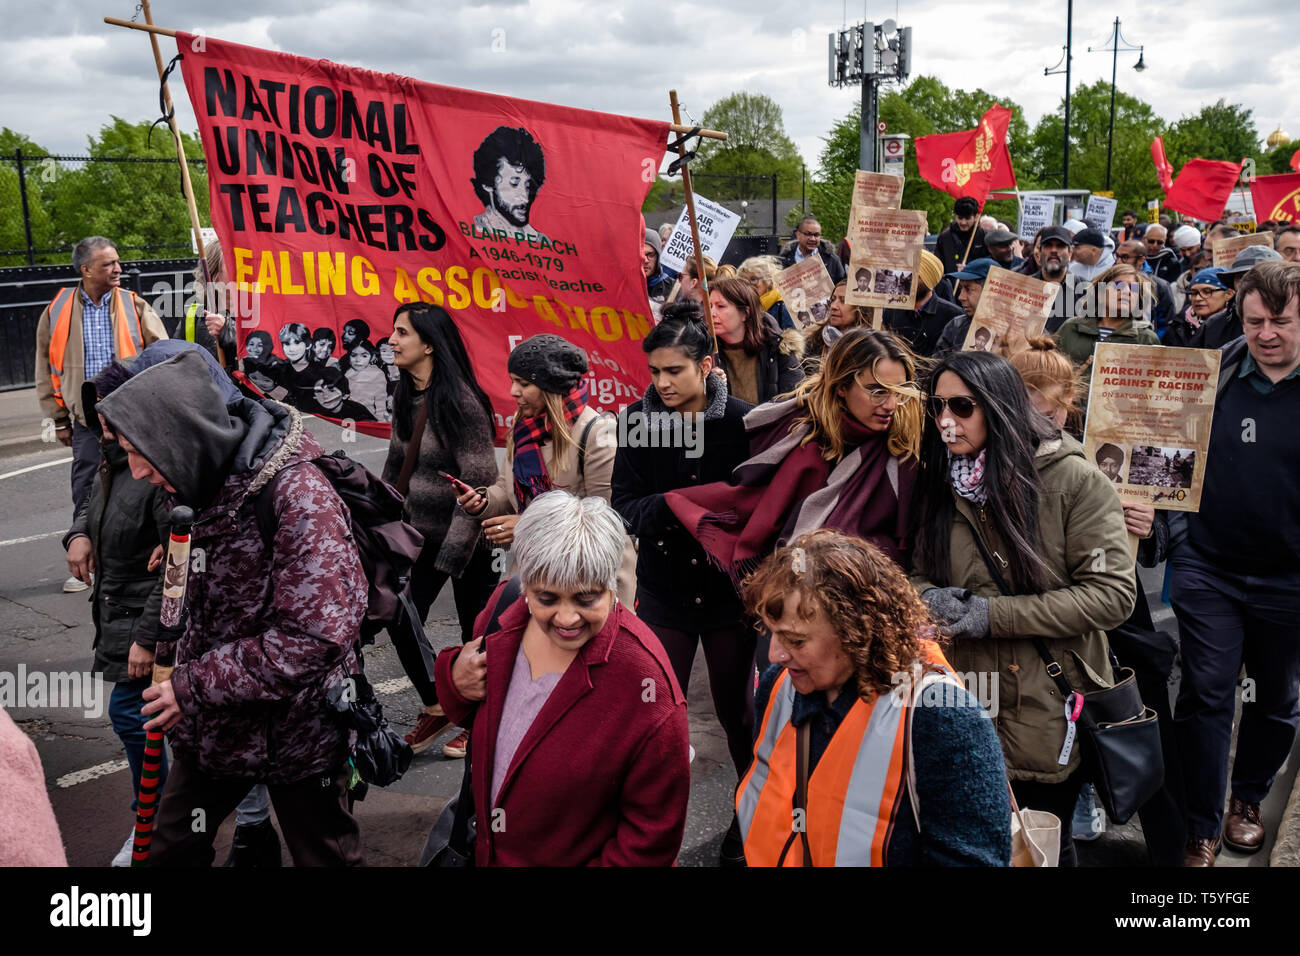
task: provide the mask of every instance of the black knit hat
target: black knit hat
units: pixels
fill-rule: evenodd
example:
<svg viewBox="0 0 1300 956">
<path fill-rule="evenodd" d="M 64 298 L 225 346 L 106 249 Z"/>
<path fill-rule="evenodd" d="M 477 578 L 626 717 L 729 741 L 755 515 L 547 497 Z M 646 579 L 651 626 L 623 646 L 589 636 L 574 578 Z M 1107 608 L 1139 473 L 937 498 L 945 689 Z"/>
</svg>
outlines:
<svg viewBox="0 0 1300 956">
<path fill-rule="evenodd" d="M 544 391 L 562 395 L 568 393 L 588 371 L 589 367 L 585 353 L 565 339 L 553 334 L 540 334 L 531 337 L 520 343 L 510 354 L 508 361 L 508 372 L 536 385 Z"/>
</svg>

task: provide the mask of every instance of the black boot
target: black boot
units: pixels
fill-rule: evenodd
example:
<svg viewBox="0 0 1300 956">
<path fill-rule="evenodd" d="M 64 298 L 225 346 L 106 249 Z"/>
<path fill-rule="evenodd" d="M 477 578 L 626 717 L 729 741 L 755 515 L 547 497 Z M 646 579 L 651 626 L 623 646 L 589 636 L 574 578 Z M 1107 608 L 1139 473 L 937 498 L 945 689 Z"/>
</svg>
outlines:
<svg viewBox="0 0 1300 956">
<path fill-rule="evenodd" d="M 230 854 L 224 863 L 223 867 L 266 868 L 277 868 L 281 866 L 281 847 L 278 835 L 269 818 L 260 823 L 246 826 L 237 826 L 232 843 Z"/>
<path fill-rule="evenodd" d="M 747 863 L 745 859 L 743 841 L 741 835 L 738 818 L 733 815 L 733 820 L 721 844 L 719 862 L 721 867 L 746 867 Z"/>
</svg>

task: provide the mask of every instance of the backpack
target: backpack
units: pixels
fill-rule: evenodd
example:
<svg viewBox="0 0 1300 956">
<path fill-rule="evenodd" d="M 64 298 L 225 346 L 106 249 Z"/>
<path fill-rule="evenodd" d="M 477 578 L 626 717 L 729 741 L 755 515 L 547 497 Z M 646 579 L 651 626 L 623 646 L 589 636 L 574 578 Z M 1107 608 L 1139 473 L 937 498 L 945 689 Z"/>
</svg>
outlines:
<svg viewBox="0 0 1300 956">
<path fill-rule="evenodd" d="M 361 627 L 362 643 L 371 643 L 378 632 L 398 623 L 407 608 L 411 620 L 419 619 L 411 604 L 408 588 L 410 574 L 423 546 L 423 535 L 404 519 L 403 498 L 394 488 L 341 450 L 312 459 L 348 508 L 351 529 L 368 585 L 367 611 Z M 263 542 L 269 547 L 276 527 L 271 490 L 285 469 L 274 477 L 255 497 L 255 513 Z"/>
</svg>

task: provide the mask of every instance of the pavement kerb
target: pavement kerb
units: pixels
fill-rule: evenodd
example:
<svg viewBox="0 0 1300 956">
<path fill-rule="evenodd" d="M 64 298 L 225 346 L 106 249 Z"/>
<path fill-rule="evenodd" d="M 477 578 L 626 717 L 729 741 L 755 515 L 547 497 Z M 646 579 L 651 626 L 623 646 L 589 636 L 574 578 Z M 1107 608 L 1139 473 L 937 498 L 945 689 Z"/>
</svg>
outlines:
<svg viewBox="0 0 1300 956">
<path fill-rule="evenodd" d="M 1276 839 L 1269 861 L 1270 867 L 1300 867 L 1300 775 L 1297 775 L 1296 781 L 1279 825 Z"/>
</svg>

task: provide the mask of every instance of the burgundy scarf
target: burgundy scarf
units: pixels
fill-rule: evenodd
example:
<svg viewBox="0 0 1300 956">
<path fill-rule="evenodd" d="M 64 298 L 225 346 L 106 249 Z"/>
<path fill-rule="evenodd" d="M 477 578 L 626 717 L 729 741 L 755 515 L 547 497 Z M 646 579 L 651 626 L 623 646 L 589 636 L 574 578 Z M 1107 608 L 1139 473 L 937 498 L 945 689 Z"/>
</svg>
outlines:
<svg viewBox="0 0 1300 956">
<path fill-rule="evenodd" d="M 873 542 L 897 562 L 902 558 L 911 493 L 916 474 L 914 461 L 897 462 L 897 492 L 891 480 L 887 433 L 870 431 L 846 413 L 841 422 L 847 453 L 837 464 L 825 460 L 816 441 L 798 446 L 810 425 L 791 426 L 804 411 L 792 400 L 759 407 L 745 419 L 753 456 L 734 470 L 733 484 L 719 482 L 668 492 L 664 497 L 672 512 L 701 544 L 711 559 L 738 583 L 780 544 L 806 531 L 826 527 Z"/>
<path fill-rule="evenodd" d="M 513 426 L 513 458 L 512 467 L 516 497 L 521 513 L 536 496 L 551 490 L 553 486 L 541 450 L 541 445 L 550 438 L 550 424 L 545 411 L 535 417 L 517 419 Z M 562 398 L 566 421 L 571 428 L 588 403 L 589 393 L 586 380 L 582 379 Z"/>
</svg>

